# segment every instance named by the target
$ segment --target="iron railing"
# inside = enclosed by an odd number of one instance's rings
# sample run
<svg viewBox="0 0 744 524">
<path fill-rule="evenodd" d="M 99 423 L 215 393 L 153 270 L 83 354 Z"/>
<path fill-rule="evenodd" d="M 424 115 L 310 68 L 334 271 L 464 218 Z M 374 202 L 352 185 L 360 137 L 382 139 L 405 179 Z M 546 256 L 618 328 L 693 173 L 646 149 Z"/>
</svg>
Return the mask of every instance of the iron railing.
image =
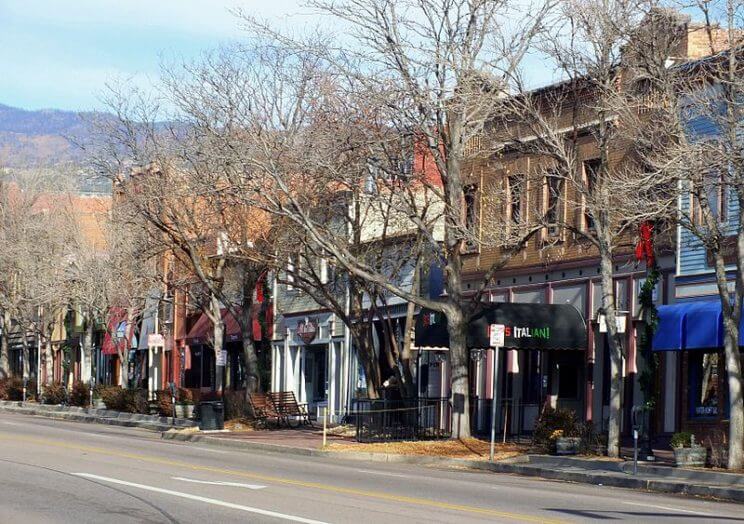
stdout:
<svg viewBox="0 0 744 524">
<path fill-rule="evenodd" d="M 357 399 L 353 401 L 356 407 L 355 417 L 356 421 L 356 440 L 360 442 L 378 442 L 444 438 L 449 438 L 451 434 L 452 408 L 449 398 L 417 398 L 400 400 L 380 399 Z"/>
</svg>

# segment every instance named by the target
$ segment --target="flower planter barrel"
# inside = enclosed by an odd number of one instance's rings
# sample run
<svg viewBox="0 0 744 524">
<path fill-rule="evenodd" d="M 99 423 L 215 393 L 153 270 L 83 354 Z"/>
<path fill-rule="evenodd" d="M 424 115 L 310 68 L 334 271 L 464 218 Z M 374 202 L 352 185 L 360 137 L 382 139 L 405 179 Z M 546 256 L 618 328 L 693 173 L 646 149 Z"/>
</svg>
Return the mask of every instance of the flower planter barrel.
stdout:
<svg viewBox="0 0 744 524">
<path fill-rule="evenodd" d="M 579 437 L 560 437 L 556 439 L 556 455 L 573 455 L 577 454 L 580 446 L 581 440 Z"/>
<path fill-rule="evenodd" d="M 700 446 L 694 447 L 686 447 L 674 448 L 673 450 L 675 458 L 675 462 L 678 467 L 704 467 L 706 463 L 707 453 L 707 448 Z"/>
</svg>

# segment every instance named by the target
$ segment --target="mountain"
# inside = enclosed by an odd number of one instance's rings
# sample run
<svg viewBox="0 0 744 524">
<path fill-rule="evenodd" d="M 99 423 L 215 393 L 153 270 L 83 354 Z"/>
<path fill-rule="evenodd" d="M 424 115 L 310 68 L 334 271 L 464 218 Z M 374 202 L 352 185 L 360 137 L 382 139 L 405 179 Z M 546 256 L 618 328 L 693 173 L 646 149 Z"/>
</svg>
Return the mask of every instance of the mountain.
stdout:
<svg viewBox="0 0 744 524">
<path fill-rule="evenodd" d="M 88 113 L 48 109 L 31 111 L 0 104 L 0 167 L 16 168 L 50 167 L 56 164 L 80 161 L 83 155 L 76 142 L 84 141 L 91 135 L 87 122 L 95 113 Z"/>
<path fill-rule="evenodd" d="M 71 167 L 80 166 L 84 163 L 84 153 L 77 144 L 85 143 L 92 137 L 89 123 L 93 117 L 107 116 L 100 114 L 49 109 L 31 111 L 0 104 L 0 169 L 20 171 L 30 169 L 53 169 L 59 166 Z M 84 169 L 78 169 L 80 176 L 77 186 L 80 192 L 110 192 L 110 186 L 106 180 L 92 179 L 84 174 Z"/>
</svg>

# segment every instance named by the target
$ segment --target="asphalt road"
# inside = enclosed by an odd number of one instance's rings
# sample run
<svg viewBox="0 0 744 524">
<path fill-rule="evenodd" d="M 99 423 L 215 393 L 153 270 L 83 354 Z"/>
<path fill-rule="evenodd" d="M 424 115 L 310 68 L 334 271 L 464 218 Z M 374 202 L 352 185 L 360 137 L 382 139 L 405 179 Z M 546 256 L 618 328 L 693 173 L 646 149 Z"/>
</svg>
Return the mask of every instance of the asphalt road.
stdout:
<svg viewBox="0 0 744 524">
<path fill-rule="evenodd" d="M 579 521 L 744 522 L 744 506 L 675 496 L 663 496 L 613 488 L 564 483 L 483 472 L 442 470 L 426 467 L 332 460 L 279 454 L 224 450 L 198 444 L 162 441 L 157 434 L 141 430 L 55 421 L 21 415 L 0 414 L 0 523 L 85 522 L 98 523 L 141 522 L 153 523 L 292 522 L 363 523 L 402 522 L 575 522 Z"/>
</svg>

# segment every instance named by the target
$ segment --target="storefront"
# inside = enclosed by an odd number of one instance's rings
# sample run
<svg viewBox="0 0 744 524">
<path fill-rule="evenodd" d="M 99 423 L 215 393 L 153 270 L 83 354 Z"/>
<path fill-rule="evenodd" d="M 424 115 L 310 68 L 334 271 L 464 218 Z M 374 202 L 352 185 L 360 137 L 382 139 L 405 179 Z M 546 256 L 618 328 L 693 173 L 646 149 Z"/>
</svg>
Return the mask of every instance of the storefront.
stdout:
<svg viewBox="0 0 744 524">
<path fill-rule="evenodd" d="M 724 337 L 721 302 L 714 300 L 684 302 L 658 307 L 658 322 L 653 341 L 653 351 L 670 352 L 677 355 L 677 380 L 670 382 L 677 387 L 677 410 L 680 430 L 693 432 L 701 441 L 707 437 L 716 438 L 727 432 L 729 404 L 725 373 Z M 739 345 L 744 348 L 744 317 L 739 326 Z"/>
<path fill-rule="evenodd" d="M 283 316 L 284 340 L 274 342 L 272 352 L 272 391 L 294 391 L 299 403 L 306 403 L 310 414 L 314 417 L 322 416 L 323 410 L 327 409 L 332 420 L 339 420 L 345 411 L 349 382 L 343 378 L 349 376 L 350 362 L 343 335 L 343 328 L 332 313 L 318 313 L 313 315 Z"/>
<path fill-rule="evenodd" d="M 543 405 L 572 409 L 580 414 L 584 408 L 584 364 L 587 345 L 587 325 L 581 313 L 571 305 L 508 303 L 487 303 L 471 320 L 468 327 L 467 344 L 470 354 L 471 411 L 474 431 L 483 431 L 490 427 L 490 416 L 493 399 L 493 368 L 495 352 L 489 343 L 490 326 L 495 323 L 505 325 L 505 346 L 499 353 L 496 400 L 497 404 L 497 426 L 500 432 L 515 434 L 531 431 Z M 425 310 L 419 317 L 416 326 L 416 347 L 420 355 L 448 355 L 449 339 L 446 320 L 443 314 Z M 428 381 L 427 389 L 431 389 L 432 373 L 424 373 L 422 368 L 419 377 Z M 445 373 L 441 376 L 446 380 L 449 374 Z"/>
</svg>

